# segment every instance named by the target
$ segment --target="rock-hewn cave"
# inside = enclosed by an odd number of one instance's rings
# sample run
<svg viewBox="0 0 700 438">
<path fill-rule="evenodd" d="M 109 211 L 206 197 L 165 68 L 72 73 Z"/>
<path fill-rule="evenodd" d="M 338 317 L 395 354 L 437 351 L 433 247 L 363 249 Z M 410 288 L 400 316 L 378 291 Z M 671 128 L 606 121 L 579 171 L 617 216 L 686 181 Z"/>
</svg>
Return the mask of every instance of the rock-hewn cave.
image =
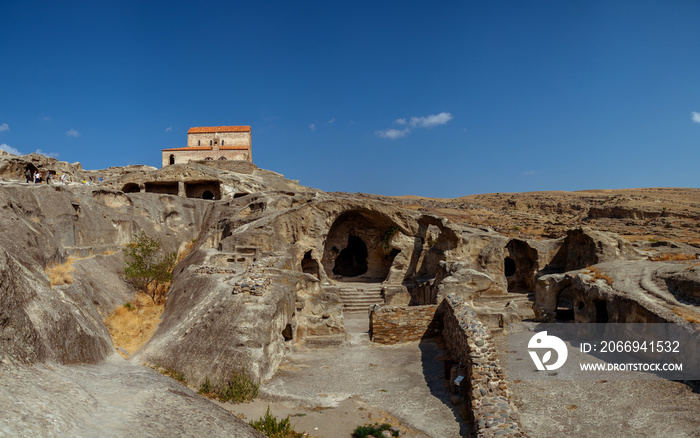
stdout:
<svg viewBox="0 0 700 438">
<path fill-rule="evenodd" d="M 196 182 L 185 182 L 185 193 L 188 198 L 195 198 L 212 200 L 213 199 L 220 199 L 221 197 L 220 183 L 217 181 L 200 181 Z"/>
<path fill-rule="evenodd" d="M 172 182 L 145 182 L 145 192 L 165 194 L 178 195 L 178 184 L 177 180 Z"/>
<path fill-rule="evenodd" d="M 389 250 L 385 241 L 385 234 L 396 225 L 388 218 L 378 213 L 370 211 L 350 211 L 342 214 L 337 218 L 331 227 L 325 242 L 322 265 L 327 275 L 332 275 L 338 280 L 345 278 L 355 281 L 381 282 L 386 278 L 392 263 L 392 258 L 396 253 Z"/>
<path fill-rule="evenodd" d="M 535 273 L 538 269 L 537 256 L 537 251 L 524 241 L 515 239 L 509 241 L 504 250 L 504 273 L 508 282 L 508 290 L 511 292 L 527 292 L 534 291 L 535 285 Z"/>
<path fill-rule="evenodd" d="M 349 277 L 356 277 L 366 273 L 368 268 L 367 261 L 367 247 L 360 237 L 350 235 L 348 238 L 347 246 L 341 250 L 335 261 L 333 269 L 333 273 L 337 275 Z"/>
<path fill-rule="evenodd" d="M 140 192 L 140 188 L 138 184 L 134 183 L 128 183 L 123 186 L 122 191 L 122 192 L 127 193 L 138 193 Z"/>
<path fill-rule="evenodd" d="M 305 253 L 304 257 L 301 262 L 302 272 L 313 275 L 317 278 L 320 279 L 319 269 L 319 265 L 317 261 L 312 257 L 312 251 L 310 250 Z"/>
</svg>

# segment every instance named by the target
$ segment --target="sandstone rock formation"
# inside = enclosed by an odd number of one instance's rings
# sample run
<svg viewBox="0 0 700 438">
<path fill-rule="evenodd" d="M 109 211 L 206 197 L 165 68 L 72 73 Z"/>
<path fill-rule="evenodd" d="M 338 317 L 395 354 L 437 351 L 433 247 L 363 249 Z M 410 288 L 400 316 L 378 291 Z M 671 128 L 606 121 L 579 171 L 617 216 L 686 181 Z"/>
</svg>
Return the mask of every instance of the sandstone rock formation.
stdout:
<svg viewBox="0 0 700 438">
<path fill-rule="evenodd" d="M 45 157 L 1 155 L 0 160 L 0 191 L 1 223 L 6 232 L 0 236 L 0 362 L 0 370 L 38 364 L 95 364 L 114 359 L 114 348 L 102 319 L 134 294 L 122 278 L 121 248 L 141 232 L 160 239 L 167 251 L 175 251 L 194 241 L 193 251 L 176 266 L 162 321 L 152 339 L 129 360 L 179 370 L 196 387 L 207 378 L 217 382 L 244 368 L 253 378 L 270 379 L 288 352 L 301 345 L 343 345 L 346 314 L 362 307 L 371 294 L 373 302 L 396 306 L 437 305 L 450 295 L 470 304 L 485 324 L 498 329 L 527 316 L 540 321 L 611 322 L 673 322 L 691 330 L 699 321 L 700 271 L 694 262 L 694 246 L 669 240 L 640 241 L 590 227 L 601 218 L 650 221 L 667 218 L 689 220 L 696 213 L 677 211 L 677 203 L 657 215 L 647 206 L 639 212 L 618 197 L 612 205 L 597 202 L 594 195 L 579 203 L 552 202 L 537 194 L 526 207 L 515 195 L 496 196 L 520 215 L 534 215 L 533 210 L 585 220 L 589 226 L 568 226 L 554 238 L 499 231 L 482 223 L 449 220 L 442 216 L 445 206 L 477 216 L 485 210 L 492 217 L 500 213 L 493 198 L 451 201 L 420 200 L 321 192 L 249 164 L 226 163 L 173 165 L 157 170 L 144 167 L 113 168 L 98 172 L 105 180 L 100 184 L 39 185 L 22 183 L 24 170 L 32 166 L 70 174 L 74 181 L 99 174 Z M 51 285 L 45 268 L 65 262 L 70 257 L 81 259 L 74 262 L 73 284 Z M 671 252 L 681 261 L 652 261 L 653 256 Z"/>
</svg>

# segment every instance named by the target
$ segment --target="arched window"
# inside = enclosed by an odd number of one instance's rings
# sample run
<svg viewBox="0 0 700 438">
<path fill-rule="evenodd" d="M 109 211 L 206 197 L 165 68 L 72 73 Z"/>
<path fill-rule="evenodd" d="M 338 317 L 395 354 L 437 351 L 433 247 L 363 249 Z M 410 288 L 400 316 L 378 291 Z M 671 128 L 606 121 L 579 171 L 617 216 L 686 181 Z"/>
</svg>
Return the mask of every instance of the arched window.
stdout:
<svg viewBox="0 0 700 438">
<path fill-rule="evenodd" d="M 219 160 L 226 160 L 228 159 L 224 156 L 222 156 L 217 159 Z"/>
<path fill-rule="evenodd" d="M 221 145 L 222 146 L 224 146 L 225 139 L 224 141 L 222 138 Z"/>
<path fill-rule="evenodd" d="M 210 146 L 212 146 L 213 142 L 214 141 L 210 140 Z"/>
<path fill-rule="evenodd" d="M 169 158 L 169 164 L 171 165 L 175 164 L 175 159 L 174 154 L 171 154 Z"/>
<path fill-rule="evenodd" d="M 198 146 L 201 146 L 201 140 L 198 140 Z"/>
</svg>

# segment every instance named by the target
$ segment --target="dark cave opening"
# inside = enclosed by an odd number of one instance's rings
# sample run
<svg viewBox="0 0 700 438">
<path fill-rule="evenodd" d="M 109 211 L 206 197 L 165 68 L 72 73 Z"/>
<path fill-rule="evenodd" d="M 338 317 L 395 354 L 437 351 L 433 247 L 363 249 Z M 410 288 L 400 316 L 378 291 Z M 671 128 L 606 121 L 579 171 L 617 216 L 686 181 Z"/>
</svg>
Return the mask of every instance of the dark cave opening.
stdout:
<svg viewBox="0 0 700 438">
<path fill-rule="evenodd" d="M 319 266 L 318 262 L 312 257 L 312 251 L 310 250 L 305 253 L 304 257 L 301 262 L 302 272 L 313 275 L 318 279 L 320 279 Z"/>
<path fill-rule="evenodd" d="M 291 324 L 287 324 L 281 333 L 285 341 L 289 341 L 293 340 L 293 335 L 292 328 Z"/>
<path fill-rule="evenodd" d="M 367 260 L 368 252 L 366 244 L 357 236 L 350 235 L 348 238 L 348 244 L 340 253 L 337 258 L 333 270 L 333 274 L 348 277 L 354 277 L 359 276 L 367 272 L 368 267 Z"/>
<path fill-rule="evenodd" d="M 506 257 L 504 260 L 504 273 L 506 277 L 510 277 L 516 273 L 516 265 L 514 260 L 510 257 Z"/>
<path fill-rule="evenodd" d="M 600 300 L 595 302 L 595 308 L 596 312 L 595 321 L 597 323 L 607 323 L 609 319 L 608 314 L 606 301 Z"/>
</svg>

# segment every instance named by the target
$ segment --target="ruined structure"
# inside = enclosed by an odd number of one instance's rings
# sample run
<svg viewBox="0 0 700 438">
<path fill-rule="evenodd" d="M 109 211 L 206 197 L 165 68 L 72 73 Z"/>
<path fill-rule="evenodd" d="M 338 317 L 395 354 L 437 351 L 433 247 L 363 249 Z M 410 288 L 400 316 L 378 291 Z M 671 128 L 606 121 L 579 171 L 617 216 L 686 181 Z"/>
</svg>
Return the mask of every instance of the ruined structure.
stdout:
<svg viewBox="0 0 700 438">
<path fill-rule="evenodd" d="M 192 161 L 238 160 L 252 162 L 252 139 L 250 126 L 218 126 L 214 127 L 193 127 L 188 130 L 187 146 L 178 148 L 162 149 L 162 167 L 169 165 L 186 163 Z"/>
<path fill-rule="evenodd" d="M 600 322 L 671 322 L 692 330 L 699 303 L 700 277 L 696 266 L 679 262 L 653 262 L 650 257 L 665 250 L 648 242 L 632 244 L 613 234 L 579 226 L 558 239 L 537 240 L 503 235 L 490 228 L 458 224 L 425 210 L 408 210 L 385 199 L 338 193 L 330 194 L 309 188 L 245 161 L 222 160 L 212 167 L 198 163 L 173 164 L 157 170 L 151 168 L 107 169 L 101 186 L 19 184 L 16 174 L 34 161 L 29 157 L 7 157 L 0 161 L 6 180 L 0 187 L 1 224 L 7 232 L 0 236 L 0 270 L 4 279 L 0 296 L 0 372 L 4 381 L 14 382 L 12 372 L 41 364 L 102 364 L 114 360 L 114 347 L 102 319 L 134 294 L 121 278 L 121 248 L 141 232 L 159 238 L 169 252 L 195 241 L 192 252 L 176 266 L 162 322 L 149 342 L 128 360 L 135 364 L 147 363 L 181 372 L 195 388 L 207 378 L 220 382 L 242 368 L 263 381 L 274 376 L 286 356 L 296 348 L 345 345 L 346 317 L 359 312 L 372 318 L 373 338 L 380 343 L 404 342 L 439 335 L 467 378 L 466 404 L 479 436 L 523 436 L 524 432 L 492 335 L 527 317 L 541 321 Z M 51 287 L 44 269 L 71 256 L 87 257 L 76 262 L 74 284 Z M 67 163 L 45 163 L 79 175 L 83 170 Z M 58 418 L 57 427 L 72 431 L 70 418 Z M 219 421 L 245 429 L 237 420 L 222 416 Z M 186 393 L 178 403 L 188 403 Z"/>
</svg>

